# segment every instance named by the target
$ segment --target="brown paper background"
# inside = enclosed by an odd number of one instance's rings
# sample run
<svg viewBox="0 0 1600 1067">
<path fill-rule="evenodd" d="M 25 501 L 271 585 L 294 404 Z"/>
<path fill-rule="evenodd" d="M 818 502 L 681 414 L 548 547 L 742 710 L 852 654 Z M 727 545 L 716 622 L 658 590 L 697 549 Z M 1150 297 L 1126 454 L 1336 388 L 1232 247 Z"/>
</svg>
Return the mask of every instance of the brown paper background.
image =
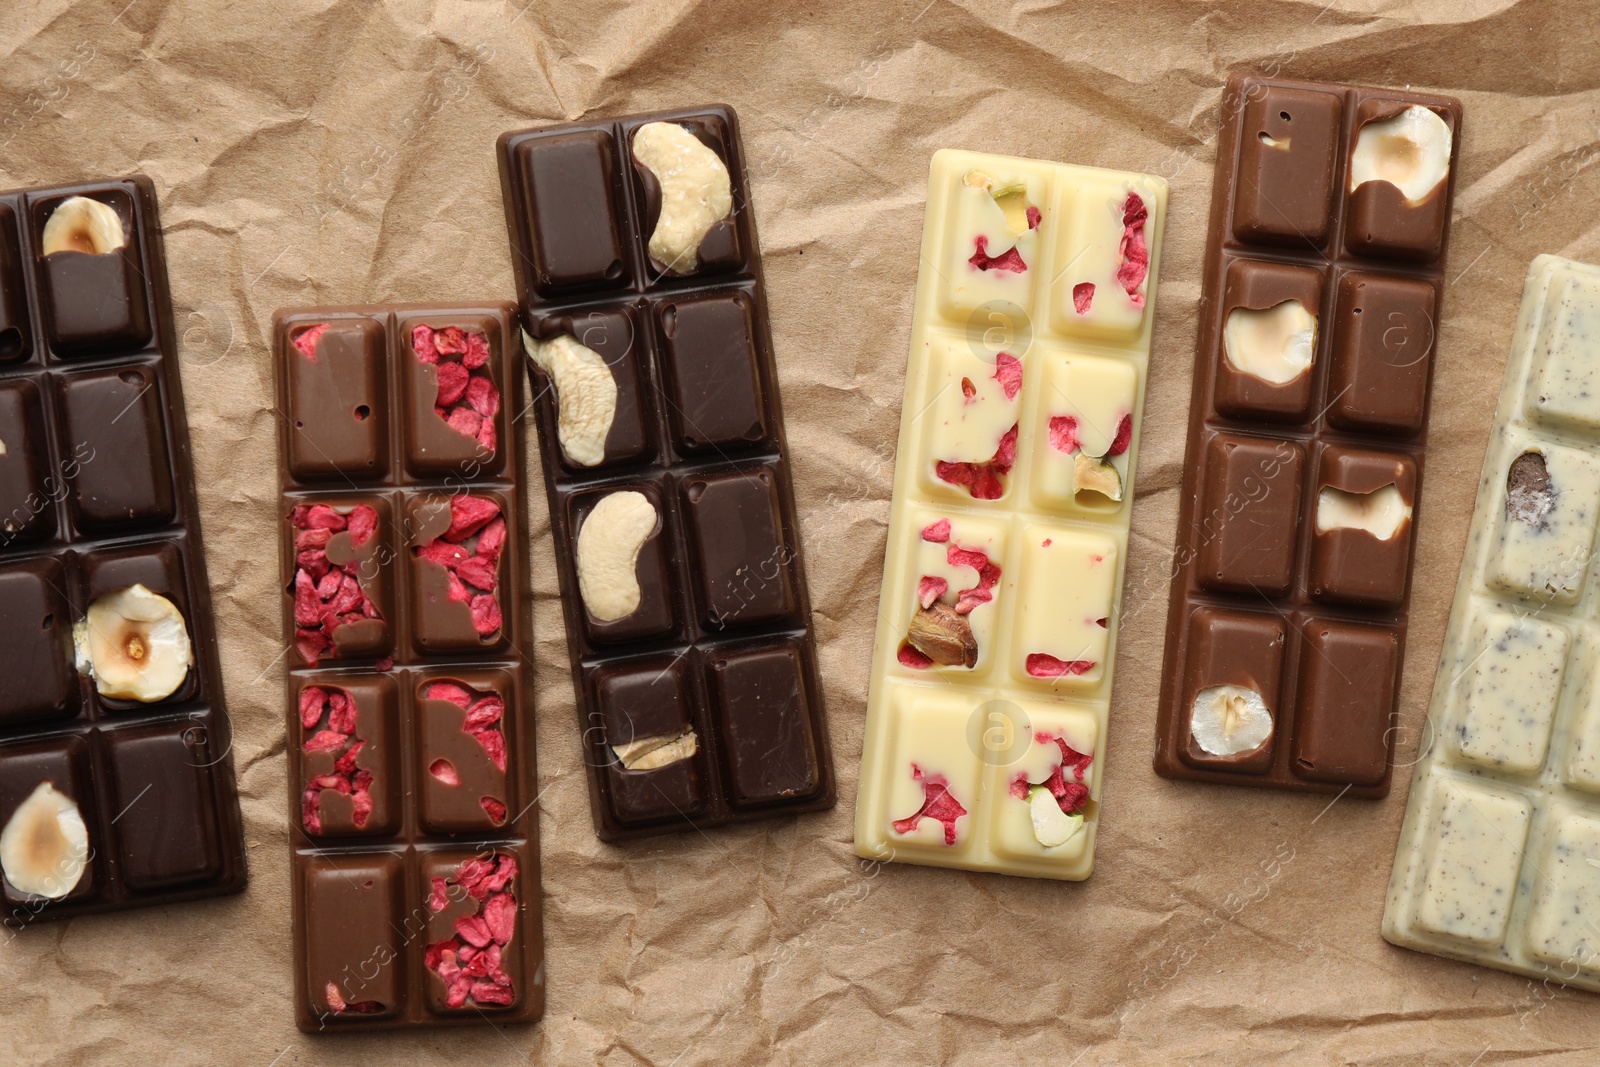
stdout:
<svg viewBox="0 0 1600 1067">
<path fill-rule="evenodd" d="M 1402 763 L 1414 759 L 1525 269 L 1540 251 L 1600 260 L 1597 11 L 1587 0 L 1385 0 L 1075 3 L 826 0 L 816 3 L 421 0 L 5 0 L 0 6 L 0 178 L 10 187 L 145 171 L 159 187 L 251 868 L 250 888 L 238 898 L 33 926 L 0 947 L 0 1062 L 23 1064 L 580 1064 L 823 1063 L 1589 1064 L 1600 1041 L 1600 999 L 1390 947 L 1377 932 L 1410 773 L 1379 803 L 1172 784 L 1153 775 L 1150 759 L 1220 88 L 1231 68 L 1441 90 L 1462 98 L 1465 117 L 1403 689 Z M 263 546 L 276 511 L 268 320 L 280 305 L 514 297 L 492 142 L 506 128 L 713 101 L 733 104 L 743 120 L 841 794 L 831 814 L 610 848 L 591 832 L 547 519 L 535 458 L 528 458 L 549 1002 L 540 1025 L 313 1039 L 292 1026 L 285 759 L 276 563 Z M 1172 182 L 1095 876 L 1077 885 L 856 861 L 849 843 L 929 154 L 943 145 L 1156 172 Z"/>
</svg>

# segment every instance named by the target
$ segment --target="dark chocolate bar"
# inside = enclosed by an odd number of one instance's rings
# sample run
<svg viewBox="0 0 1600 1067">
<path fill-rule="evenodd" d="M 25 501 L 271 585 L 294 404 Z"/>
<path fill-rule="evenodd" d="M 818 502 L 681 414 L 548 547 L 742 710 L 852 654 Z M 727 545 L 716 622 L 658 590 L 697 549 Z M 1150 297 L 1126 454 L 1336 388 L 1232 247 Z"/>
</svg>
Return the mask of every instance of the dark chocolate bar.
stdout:
<svg viewBox="0 0 1600 1067">
<path fill-rule="evenodd" d="M 1369 797 L 1386 795 L 1392 773 L 1393 723 L 1404 646 L 1434 347 L 1461 117 L 1458 101 L 1420 93 L 1240 76 L 1226 84 L 1219 146 L 1155 757 L 1156 770 L 1167 777 Z"/>
<path fill-rule="evenodd" d="M 0 649 L 0 866 L 6 925 L 234 893 L 246 884 L 246 868 L 214 626 L 202 547 L 155 186 L 138 175 L 130 179 L 0 193 Z"/>
<path fill-rule="evenodd" d="M 521 379 L 513 308 L 507 303 L 466 306 L 383 306 L 279 311 L 274 320 L 283 500 L 279 533 L 289 663 L 287 700 L 293 859 L 297 1023 L 306 1032 L 425 1024 L 531 1022 L 543 1012 L 542 925 L 533 723 L 525 708 L 527 604 L 519 477 Z"/>
<path fill-rule="evenodd" d="M 596 832 L 607 840 L 825 809 L 835 802 L 835 789 L 754 227 L 735 114 L 714 106 L 504 134 L 498 146 L 506 213 L 530 359 L 530 369 Z"/>
</svg>

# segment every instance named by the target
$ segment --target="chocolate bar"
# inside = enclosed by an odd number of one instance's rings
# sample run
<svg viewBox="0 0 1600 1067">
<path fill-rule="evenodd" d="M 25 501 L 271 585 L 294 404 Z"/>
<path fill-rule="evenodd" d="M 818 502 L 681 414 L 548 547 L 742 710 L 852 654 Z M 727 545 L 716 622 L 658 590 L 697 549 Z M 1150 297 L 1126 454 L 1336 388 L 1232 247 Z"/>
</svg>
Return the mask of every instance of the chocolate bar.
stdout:
<svg viewBox="0 0 1600 1067">
<path fill-rule="evenodd" d="M 544 998 L 533 720 L 525 710 L 526 573 L 519 476 L 520 390 L 513 309 L 509 304 L 380 306 L 283 310 L 274 317 L 282 502 L 279 535 L 289 667 L 287 684 L 297 1023 L 306 1032 L 428 1024 L 529 1022 L 541 1017 Z"/>
<path fill-rule="evenodd" d="M 715 106 L 503 134 L 498 153 L 551 519 L 596 833 L 609 840 L 827 809 L 835 802 L 835 788 L 756 240 L 736 117 L 730 108 Z"/>
<path fill-rule="evenodd" d="M 1390 883 L 1382 935 L 1397 945 L 1600 992 L 1600 935 L 1590 918 L 1600 901 L 1594 865 L 1600 853 L 1600 682 L 1596 657 L 1594 547 L 1600 508 L 1600 395 L 1592 386 L 1600 348 L 1600 268 L 1545 254 L 1530 266 L 1486 460 Z"/>
<path fill-rule="evenodd" d="M 1079 881 L 1092 873 L 1120 605 L 1167 194 L 1159 177 L 944 149 L 932 161 L 856 812 L 855 850 L 865 858 Z"/>
<path fill-rule="evenodd" d="M 1387 794 L 1422 473 L 1435 336 L 1460 127 L 1460 106 L 1454 99 L 1410 92 L 1239 75 L 1225 89 L 1173 579 L 1154 764 L 1160 775 L 1197 781 L 1376 797 Z"/>
<path fill-rule="evenodd" d="M 246 884 L 246 866 L 216 639 L 205 569 L 162 238 L 153 183 L 140 175 L 129 179 L 0 193 L 0 670 L 0 887 L 7 926 L 236 892 Z"/>
</svg>

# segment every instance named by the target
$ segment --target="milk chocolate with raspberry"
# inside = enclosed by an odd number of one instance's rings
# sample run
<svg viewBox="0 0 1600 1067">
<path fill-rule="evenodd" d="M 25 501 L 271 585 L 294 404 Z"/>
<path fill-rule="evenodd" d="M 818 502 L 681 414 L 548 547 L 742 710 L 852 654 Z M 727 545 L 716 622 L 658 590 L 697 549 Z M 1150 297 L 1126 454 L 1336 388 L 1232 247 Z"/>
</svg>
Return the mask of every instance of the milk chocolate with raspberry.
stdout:
<svg viewBox="0 0 1600 1067">
<path fill-rule="evenodd" d="M 294 875 L 297 1024 L 307 1032 L 438 1024 L 528 1022 L 543 1013 L 542 928 L 532 721 L 526 709 L 527 601 L 517 449 L 521 383 L 513 309 L 507 304 L 466 306 L 378 306 L 281 311 L 274 322 L 280 420 L 280 557 L 289 666 L 286 701 Z"/>
<path fill-rule="evenodd" d="M 1168 778 L 1375 798 L 1389 789 L 1434 353 L 1461 123 L 1460 103 L 1441 95 L 1237 75 L 1226 83 L 1213 199 L 1154 761 L 1157 772 Z M 1408 115 L 1441 137 L 1431 151 L 1419 147 L 1392 178 L 1429 184 L 1407 192 L 1355 162 L 1364 129 Z M 1295 347 L 1247 339 L 1244 324 L 1280 314 L 1279 328 L 1302 331 Z"/>
<path fill-rule="evenodd" d="M 35 896 L 0 877 L 5 924 L 18 932 L 35 922 L 218 895 L 242 890 L 247 876 L 217 646 L 201 536 L 172 309 L 154 184 L 144 176 L 0 194 L 0 677 L 0 828 L 45 782 L 74 803 L 87 831 L 87 866 L 60 897 Z M 187 674 L 169 695 L 151 702 L 106 697 L 75 665 L 73 630 L 95 601 L 139 584 L 172 603 L 184 620 L 194 655 Z M 44 230 L 56 211 L 77 196 L 103 205 L 122 232 L 116 248 L 88 242 L 45 253 Z"/>
<path fill-rule="evenodd" d="M 755 228 L 736 115 L 726 107 L 710 106 L 507 133 L 499 141 L 500 172 L 523 324 L 535 345 L 567 337 L 587 351 L 588 368 L 603 363 L 615 409 L 595 428 L 583 429 L 596 410 L 530 357 L 534 414 L 544 468 L 596 833 L 609 841 L 830 808 L 835 789 Z M 603 502 L 642 498 L 657 521 L 641 538 L 631 576 L 638 598 L 613 618 L 597 614 L 585 599 L 577 562 L 580 537 Z M 705 164 L 712 182 L 680 202 L 715 202 L 724 170 L 730 207 L 724 216 L 707 222 L 694 247 L 668 265 L 650 252 L 665 202 L 661 182 L 635 151 L 641 129 L 657 122 L 678 142 L 679 158 Z M 592 456 L 573 437 L 593 433 Z"/>
</svg>

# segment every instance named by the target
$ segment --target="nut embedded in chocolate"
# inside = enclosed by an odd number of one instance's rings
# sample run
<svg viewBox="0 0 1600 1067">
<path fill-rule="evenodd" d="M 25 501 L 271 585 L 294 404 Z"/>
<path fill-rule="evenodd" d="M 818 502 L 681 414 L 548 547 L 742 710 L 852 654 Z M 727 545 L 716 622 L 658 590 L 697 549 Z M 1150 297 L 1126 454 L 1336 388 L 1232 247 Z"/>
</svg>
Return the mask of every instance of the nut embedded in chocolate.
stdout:
<svg viewBox="0 0 1600 1067">
<path fill-rule="evenodd" d="M 661 188 L 661 212 L 649 241 L 650 256 L 671 274 L 691 274 L 699 267 L 698 250 L 708 231 L 732 211 L 730 173 L 720 157 L 680 124 L 668 122 L 649 122 L 637 129 L 633 139 L 633 155 L 655 178 Z"/>
<path fill-rule="evenodd" d="M 1303 375 L 1312 365 L 1315 348 L 1317 319 L 1297 300 L 1286 300 L 1264 311 L 1238 307 L 1229 312 L 1224 329 L 1224 351 L 1229 364 L 1243 373 L 1275 385 L 1284 385 Z"/>
<path fill-rule="evenodd" d="M 1191 714 L 1190 731 L 1197 745 L 1210 755 L 1222 757 L 1240 756 L 1256 751 L 1270 738 L 1273 730 L 1273 718 L 1260 693 L 1253 689 L 1232 685 L 1221 685 L 1201 690 L 1196 696 Z"/>
<path fill-rule="evenodd" d="M 919 608 L 911 620 L 906 637 L 907 642 L 934 663 L 945 666 L 960 666 L 970 669 L 976 666 L 978 647 L 967 617 L 945 603 L 935 603 L 929 608 Z"/>
<path fill-rule="evenodd" d="M 1506 513 L 1509 518 L 1537 528 L 1545 526 L 1545 518 L 1553 506 L 1556 493 L 1543 455 L 1533 450 L 1517 457 L 1511 464 L 1507 479 Z"/>
<path fill-rule="evenodd" d="M 606 458 L 606 445 L 617 410 L 618 388 L 613 372 L 599 355 L 565 333 L 546 341 L 536 341 L 524 331 L 523 342 L 526 353 L 551 379 L 557 392 L 558 410 L 557 434 L 562 451 L 569 462 L 583 466 L 597 466 Z"/>
<path fill-rule="evenodd" d="M 1350 159 L 1350 188 L 1353 193 L 1360 185 L 1370 181 L 1383 181 L 1395 185 L 1410 203 L 1421 201 L 1447 178 L 1452 146 L 1452 134 L 1449 126 L 1434 110 L 1418 105 L 1411 105 L 1389 119 L 1371 122 L 1362 127 Z"/>
<path fill-rule="evenodd" d="M 1320 534 L 1341 529 L 1361 530 L 1381 541 L 1391 540 L 1410 521 L 1413 510 L 1393 482 L 1374 491 L 1365 493 L 1350 492 L 1326 485 L 1319 492 L 1316 514 L 1316 530 Z"/>
<path fill-rule="evenodd" d="M 76 803 L 47 781 L 41 783 L 17 808 L 0 834 L 0 869 L 11 886 L 20 892 L 54 899 L 66 897 L 83 877 L 90 853 L 87 829 Z"/>
<path fill-rule="evenodd" d="M 82 196 L 74 196 L 65 200 L 54 209 L 45 224 L 41 238 L 42 252 L 47 255 L 68 251 L 97 255 L 111 254 L 126 245 L 126 236 L 121 219 L 113 208 L 102 201 Z"/>
<path fill-rule="evenodd" d="M 627 617 L 639 608 L 642 596 L 636 571 L 639 552 L 660 523 L 655 507 L 644 494 L 630 490 L 612 493 L 602 498 L 586 518 L 577 536 L 576 547 L 577 576 L 583 603 L 593 617 L 603 623 Z"/>
<path fill-rule="evenodd" d="M 694 756 L 698 749 L 698 743 L 694 730 L 690 727 L 679 734 L 670 734 L 651 737 L 636 738 L 625 744 L 612 746 L 618 759 L 627 770 L 653 770 Z"/>
<path fill-rule="evenodd" d="M 139 584 L 95 600 L 73 630 L 78 671 L 93 678 L 100 696 L 151 703 L 167 699 L 183 685 L 193 661 L 193 649 L 183 616 L 171 601 Z"/>
</svg>

